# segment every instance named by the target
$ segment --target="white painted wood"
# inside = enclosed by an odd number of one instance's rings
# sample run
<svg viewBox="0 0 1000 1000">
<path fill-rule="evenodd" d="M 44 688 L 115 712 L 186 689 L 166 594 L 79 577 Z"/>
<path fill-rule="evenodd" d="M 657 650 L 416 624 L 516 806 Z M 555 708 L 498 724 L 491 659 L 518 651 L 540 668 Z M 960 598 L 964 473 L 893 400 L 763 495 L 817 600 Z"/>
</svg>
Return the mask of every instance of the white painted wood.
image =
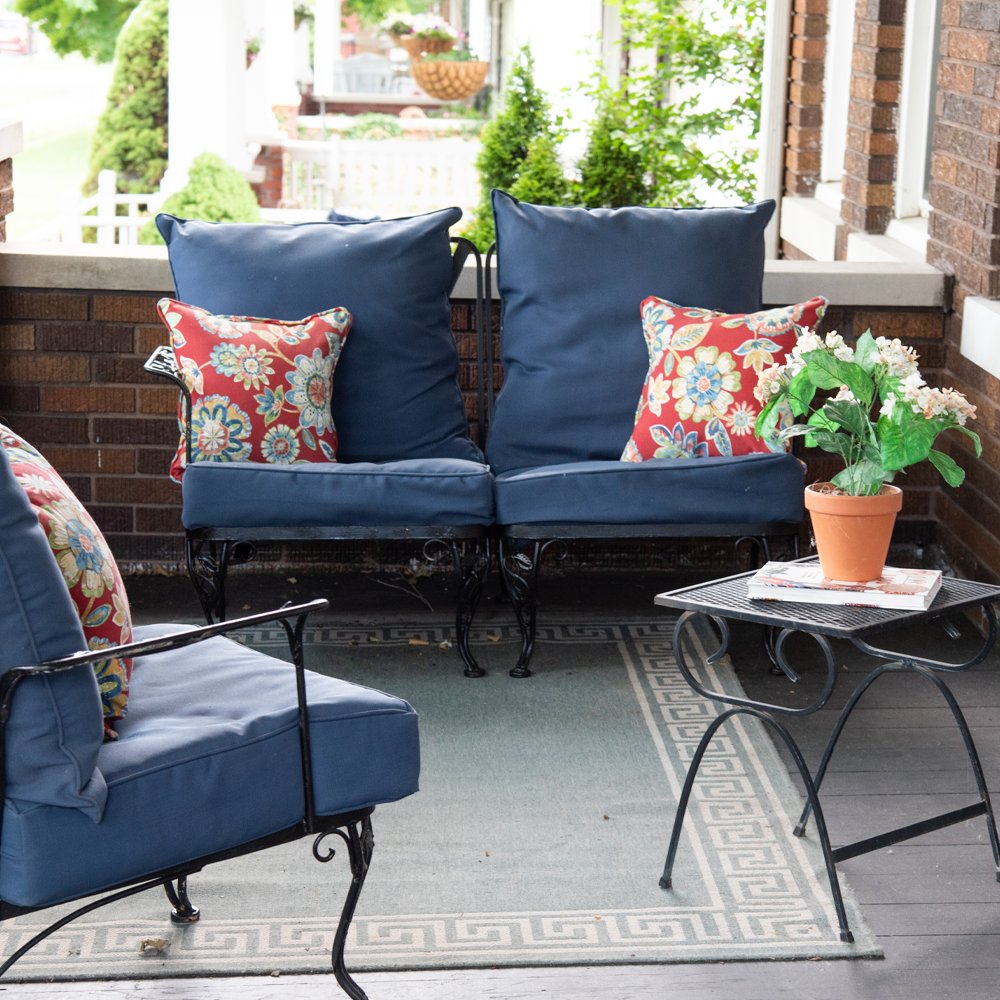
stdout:
<svg viewBox="0 0 1000 1000">
<path fill-rule="evenodd" d="M 960 351 L 963 356 L 989 373 L 996 378 L 1000 378 L 1000 302 L 980 297 L 967 297 L 964 302 L 963 309 Z"/>
<path fill-rule="evenodd" d="M 925 185 L 933 79 L 928 67 L 938 65 L 935 56 L 938 28 L 938 0 L 925 0 L 925 2 L 907 4 L 905 18 L 903 60 L 901 78 L 894 216 L 899 219 L 920 215 L 925 195 Z"/>
<path fill-rule="evenodd" d="M 168 76 L 169 99 L 168 124 L 170 138 L 168 168 L 160 188 L 166 195 L 184 187 L 191 161 L 204 151 L 214 152 L 238 169 L 244 169 L 249 163 L 245 132 L 245 31 L 242 0 L 170 0 L 168 39 L 170 54 Z"/>
<path fill-rule="evenodd" d="M 314 12 L 313 61 L 313 92 L 319 96 L 333 95 L 336 89 L 336 63 L 340 53 L 341 25 L 339 0 L 316 0 L 313 6 Z"/>
<path fill-rule="evenodd" d="M 775 213 L 765 232 L 765 251 L 768 258 L 777 258 L 779 248 L 779 234 L 783 209 L 782 191 L 783 187 L 789 43 L 791 8 L 791 0 L 768 0 L 766 13 L 762 89 L 761 123 L 759 137 L 760 153 L 758 163 L 758 199 L 775 199 L 777 205 Z"/>
<path fill-rule="evenodd" d="M 24 137 L 23 122 L 19 120 L 5 120 L 0 122 L 0 160 L 10 159 L 24 150 Z"/>
<path fill-rule="evenodd" d="M 843 173 L 848 119 L 855 10 L 854 0 L 834 0 L 828 6 L 827 46 L 824 67 L 824 85 L 821 163 L 821 180 L 839 182 Z"/>
</svg>

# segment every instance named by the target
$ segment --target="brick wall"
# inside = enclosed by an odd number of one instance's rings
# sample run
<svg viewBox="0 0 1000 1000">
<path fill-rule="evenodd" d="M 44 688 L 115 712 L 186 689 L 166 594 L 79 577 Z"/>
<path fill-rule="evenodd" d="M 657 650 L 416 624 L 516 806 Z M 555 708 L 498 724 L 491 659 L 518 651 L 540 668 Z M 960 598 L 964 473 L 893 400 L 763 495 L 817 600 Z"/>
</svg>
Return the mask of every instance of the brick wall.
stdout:
<svg viewBox="0 0 1000 1000">
<path fill-rule="evenodd" d="M 841 216 L 851 230 L 869 233 L 884 233 L 892 212 L 897 147 L 896 137 L 906 0 L 857 0 L 844 171 L 842 186 L 843 198 Z"/>
<path fill-rule="evenodd" d="M 983 438 L 983 460 L 974 459 L 964 439 L 952 434 L 944 447 L 968 472 L 967 482 L 958 490 L 939 489 L 934 508 L 940 536 L 955 567 L 968 576 L 1000 581 L 1000 381 L 962 356 L 959 349 L 964 304 L 968 296 L 1000 297 L 1000 74 L 1000 2 L 944 1 L 942 11 L 936 124 L 933 129 L 928 261 L 954 277 L 954 311 L 945 326 L 946 369 L 942 380 L 965 393 L 980 410 L 974 427 Z M 1000 357 L 1000 334 L 996 354 Z"/>
<path fill-rule="evenodd" d="M 154 309 L 158 294 L 0 288 L 0 417 L 42 451 L 61 473 L 95 517 L 116 555 L 127 569 L 177 568 L 183 564 L 183 536 L 180 524 L 180 488 L 169 481 L 166 474 L 177 439 L 177 390 L 161 378 L 148 375 L 141 366 L 155 347 L 165 341 L 165 331 Z M 398 543 L 342 543 L 335 553 L 315 546 L 285 553 L 261 552 L 265 560 L 405 562 L 414 552 Z M 460 301 L 453 303 L 452 314 L 462 360 L 459 377 L 475 432 L 476 347 L 473 303 Z"/>
<path fill-rule="evenodd" d="M 788 88 L 784 187 L 787 194 L 797 196 L 812 196 L 820 177 L 821 134 L 823 119 L 823 81 L 826 44 L 828 0 L 794 0 L 792 11 L 789 80 Z"/>
<path fill-rule="evenodd" d="M 6 242 L 6 216 L 10 214 L 13 209 L 13 162 L 11 158 L 0 159 L 0 242 Z"/>
</svg>

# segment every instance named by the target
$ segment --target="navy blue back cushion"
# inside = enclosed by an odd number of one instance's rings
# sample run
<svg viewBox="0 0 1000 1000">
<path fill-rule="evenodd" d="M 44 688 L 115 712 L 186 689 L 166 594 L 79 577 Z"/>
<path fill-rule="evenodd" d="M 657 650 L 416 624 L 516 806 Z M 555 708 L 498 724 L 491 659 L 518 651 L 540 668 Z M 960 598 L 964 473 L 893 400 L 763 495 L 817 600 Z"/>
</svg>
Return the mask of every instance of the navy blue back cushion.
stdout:
<svg viewBox="0 0 1000 1000">
<path fill-rule="evenodd" d="M 497 281 L 502 307 L 501 355 L 505 379 L 491 421 L 487 447 L 488 462 L 499 471 L 578 461 L 618 459 L 632 432 L 636 407 L 648 367 L 648 353 L 642 331 L 640 303 L 652 294 L 675 302 L 736 313 L 760 310 L 764 260 L 763 232 L 774 210 L 774 201 L 736 208 L 671 209 L 653 208 L 588 209 L 532 205 L 495 190 L 492 195 L 497 237 Z"/>
<path fill-rule="evenodd" d="M 351 223 L 258 224 L 208 223 L 159 214 L 156 223 L 167 245 L 177 298 L 215 313 L 293 320 L 340 305 L 348 309 L 354 320 L 335 373 L 332 410 L 339 437 L 338 460 L 376 462 L 417 458 L 457 458 L 479 461 L 483 457 L 469 437 L 465 409 L 457 381 L 458 354 L 451 328 L 449 296 L 453 283 L 449 228 L 461 218 L 461 209 L 449 208 L 419 217 Z"/>
<path fill-rule="evenodd" d="M 5 795 L 10 799 L 80 809 L 96 822 L 101 818 L 108 790 L 96 761 L 103 740 L 102 710 L 95 672 L 91 664 L 82 664 L 69 671 L 24 681 L 16 693 L 6 730 Z M 31 665 L 87 649 L 86 641 L 66 584 L 36 514 L 12 470 L 5 448 L 0 446 L 0 614 L 0 674 L 13 667 Z"/>
</svg>

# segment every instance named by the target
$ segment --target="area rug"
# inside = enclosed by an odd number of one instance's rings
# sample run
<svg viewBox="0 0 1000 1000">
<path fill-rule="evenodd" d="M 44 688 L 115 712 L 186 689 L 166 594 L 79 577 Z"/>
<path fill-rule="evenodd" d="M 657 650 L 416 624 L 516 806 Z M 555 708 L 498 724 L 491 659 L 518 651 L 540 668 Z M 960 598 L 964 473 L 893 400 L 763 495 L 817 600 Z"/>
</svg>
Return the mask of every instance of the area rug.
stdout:
<svg viewBox="0 0 1000 1000">
<path fill-rule="evenodd" d="M 561 627 L 540 627 L 532 678 L 518 681 L 506 675 L 519 647 L 515 629 L 483 626 L 472 637 L 488 677 L 464 679 L 447 625 L 347 630 L 321 625 L 307 636 L 309 666 L 394 692 L 410 700 L 421 715 L 422 791 L 410 798 L 375 810 L 375 857 L 347 947 L 348 966 L 355 971 L 479 967 L 876 957 L 882 953 L 845 884 L 845 897 L 855 944 L 841 944 L 818 842 L 790 834 L 801 801 L 766 734 L 753 719 L 732 720 L 713 743 L 695 786 L 670 892 L 658 886 L 678 794 L 688 762 L 716 708 L 690 690 L 675 667 L 671 618 L 665 614 L 654 621 L 617 624 L 585 620 Z M 209 868 L 190 879 L 190 893 L 204 916 L 186 929 L 170 925 L 164 895 L 155 891 L 103 909 L 65 928 L 19 962 L 11 978 L 115 978 L 325 971 L 347 872 L 345 858 L 319 866 L 305 841 Z M 43 924 L 38 914 L 6 924 L 0 935 L 5 955 Z M 740 687 L 728 661 L 700 667 L 707 685 L 737 693 Z M 245 637 L 251 644 L 278 652 L 284 640 L 278 629 Z M 694 637 L 696 661 L 704 662 L 704 638 Z"/>
</svg>

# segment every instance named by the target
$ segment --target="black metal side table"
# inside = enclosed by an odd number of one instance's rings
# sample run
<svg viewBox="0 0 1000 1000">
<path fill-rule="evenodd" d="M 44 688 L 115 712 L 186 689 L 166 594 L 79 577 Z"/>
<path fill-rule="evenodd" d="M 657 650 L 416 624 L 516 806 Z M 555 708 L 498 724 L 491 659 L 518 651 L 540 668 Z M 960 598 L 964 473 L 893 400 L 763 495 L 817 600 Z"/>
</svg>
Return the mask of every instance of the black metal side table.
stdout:
<svg viewBox="0 0 1000 1000">
<path fill-rule="evenodd" d="M 835 864 L 976 817 L 985 815 L 998 878 L 1000 882 L 1000 846 L 995 819 L 979 758 L 967 723 L 957 701 L 940 674 L 963 671 L 981 662 L 993 648 L 997 635 L 997 617 L 993 605 L 1000 600 L 1000 587 L 947 577 L 929 610 L 905 611 L 866 607 L 751 600 L 746 596 L 750 572 L 656 595 L 655 604 L 682 610 L 674 630 L 674 649 L 678 666 L 687 683 L 703 697 L 731 706 L 710 723 L 693 757 L 682 789 L 660 885 L 671 888 L 672 872 L 688 802 L 703 756 L 720 727 L 737 714 L 759 718 L 783 741 L 801 776 L 807 801 L 794 833 L 801 837 L 812 813 L 828 874 L 842 942 L 852 942 Z M 961 733 L 980 796 L 973 804 L 834 849 L 831 845 L 818 792 L 846 722 L 866 691 L 883 675 L 902 672 L 913 673 L 934 685 L 946 702 Z M 765 625 L 772 642 L 769 652 L 776 666 L 794 683 L 800 678 L 786 657 L 787 640 L 795 633 L 806 633 L 818 644 L 826 663 L 826 680 L 817 698 L 802 708 L 772 704 L 707 689 L 692 673 L 681 641 L 685 629 L 697 615 L 713 620 L 720 634 L 720 647 L 707 658 L 713 663 L 727 653 L 730 641 L 730 619 Z M 909 621 L 940 618 L 981 607 L 989 627 L 977 653 L 965 662 L 951 663 L 875 647 L 867 639 Z M 811 774 L 798 745 L 780 717 L 807 716 L 823 708 L 833 691 L 837 675 L 831 640 L 846 640 L 862 653 L 882 661 L 858 684 L 839 715 L 815 774 Z"/>
</svg>

